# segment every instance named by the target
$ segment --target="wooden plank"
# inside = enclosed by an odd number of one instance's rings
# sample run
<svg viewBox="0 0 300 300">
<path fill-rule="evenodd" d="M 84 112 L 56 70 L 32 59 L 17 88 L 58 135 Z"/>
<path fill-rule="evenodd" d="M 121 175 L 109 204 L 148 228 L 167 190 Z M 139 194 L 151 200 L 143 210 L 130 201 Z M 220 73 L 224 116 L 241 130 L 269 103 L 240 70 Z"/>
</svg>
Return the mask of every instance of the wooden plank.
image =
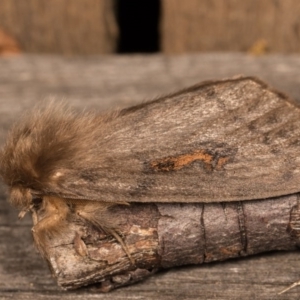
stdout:
<svg viewBox="0 0 300 300">
<path fill-rule="evenodd" d="M 246 0 L 242 1 L 230 0 L 162 0 L 161 42 L 162 51 L 169 54 L 202 51 L 251 51 L 257 54 L 267 52 L 281 52 L 286 53 L 299 52 L 299 16 L 300 8 L 299 1 L 295 0 L 278 1 L 268 0 Z"/>
<path fill-rule="evenodd" d="M 149 56 L 74 58 L 27 56 L 11 59 L 0 59 L 0 143 L 3 143 L 5 134 L 10 125 L 24 109 L 31 107 L 34 103 L 51 95 L 60 98 L 64 98 L 76 107 L 95 107 L 103 109 L 119 106 L 123 107 L 131 103 L 137 103 L 143 100 L 187 86 L 205 79 L 222 78 L 239 74 L 256 75 L 300 100 L 300 58 L 296 56 L 272 56 L 255 58 L 239 54 L 204 54 L 178 57 Z M 115 291 L 111 294 L 98 295 L 86 289 L 73 292 L 65 292 L 57 287 L 46 265 L 34 250 L 30 231 L 31 225 L 30 217 L 21 221 L 17 221 L 17 214 L 5 200 L 4 190 L 1 185 L 0 197 L 0 299 L 83 299 L 110 299 L 113 295 L 114 299 L 125 299 L 132 297 L 143 299 L 200 299 L 299 299 L 300 288 L 296 288 L 278 297 L 277 292 L 300 279 L 299 274 L 300 263 L 297 252 L 263 254 L 258 256 L 215 263 L 199 266 L 178 268 L 159 273 L 141 283 Z"/>
<path fill-rule="evenodd" d="M 44 53 L 81 54 L 89 54 L 112 53 L 116 51 L 118 31 L 114 11 L 114 0 L 83 0 L 79 1 L 59 0 L 27 0 L 26 2 L 13 0 L 1 0 L 0 21 L 0 27 L 8 34 L 15 38 L 19 42 L 21 49 L 25 52 Z"/>
</svg>

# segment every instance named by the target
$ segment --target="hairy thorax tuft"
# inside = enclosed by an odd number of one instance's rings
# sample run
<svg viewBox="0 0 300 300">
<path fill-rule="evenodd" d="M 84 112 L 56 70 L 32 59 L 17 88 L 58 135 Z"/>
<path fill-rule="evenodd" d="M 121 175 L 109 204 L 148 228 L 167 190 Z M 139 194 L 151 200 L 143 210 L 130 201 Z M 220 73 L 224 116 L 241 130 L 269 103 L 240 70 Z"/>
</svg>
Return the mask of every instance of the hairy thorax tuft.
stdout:
<svg viewBox="0 0 300 300">
<path fill-rule="evenodd" d="M 12 186 L 10 190 L 10 199 L 9 199 L 12 204 L 19 209 L 24 210 L 24 209 L 28 209 L 32 201 L 32 196 L 29 189 L 28 188 L 24 188 L 20 186 Z"/>
</svg>

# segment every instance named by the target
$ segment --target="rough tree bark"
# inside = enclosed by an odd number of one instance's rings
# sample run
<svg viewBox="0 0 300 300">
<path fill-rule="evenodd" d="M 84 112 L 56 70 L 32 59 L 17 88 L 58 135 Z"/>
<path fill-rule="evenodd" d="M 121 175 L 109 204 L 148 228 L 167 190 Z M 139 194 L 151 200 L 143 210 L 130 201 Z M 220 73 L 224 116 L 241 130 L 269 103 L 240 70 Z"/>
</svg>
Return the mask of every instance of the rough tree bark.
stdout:
<svg viewBox="0 0 300 300">
<path fill-rule="evenodd" d="M 131 264 L 130 260 L 119 243 L 111 237 L 107 236 L 83 221 L 76 218 L 70 223 L 70 234 L 61 239 L 53 241 L 52 246 L 48 251 L 50 268 L 59 285 L 66 289 L 72 289 L 92 284 L 98 284 L 99 291 L 106 291 L 141 280 L 161 269 L 190 264 L 199 264 L 250 255 L 271 250 L 290 250 L 297 249 L 299 233 L 298 225 L 300 216 L 299 198 L 297 194 L 283 197 L 256 201 L 204 204 L 132 204 L 128 207 L 120 206 L 113 209 L 112 213 L 121 216 L 121 232 L 130 252 L 135 261 L 135 265 Z M 76 252 L 74 245 L 79 237 L 86 243 L 85 255 L 81 255 Z M 79 236 L 74 232 L 81 232 Z"/>
</svg>

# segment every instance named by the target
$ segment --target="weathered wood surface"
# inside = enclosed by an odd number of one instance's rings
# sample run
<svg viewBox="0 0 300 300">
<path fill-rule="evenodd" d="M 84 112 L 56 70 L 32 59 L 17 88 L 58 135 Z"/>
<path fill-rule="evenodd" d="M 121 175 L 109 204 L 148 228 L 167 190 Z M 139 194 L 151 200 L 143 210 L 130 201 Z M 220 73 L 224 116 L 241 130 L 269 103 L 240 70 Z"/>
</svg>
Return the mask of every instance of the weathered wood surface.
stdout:
<svg viewBox="0 0 300 300">
<path fill-rule="evenodd" d="M 256 53 L 265 52 L 282 52 L 286 53 L 299 52 L 299 21 L 300 3 L 296 0 L 275 1 L 273 0 L 246 0 L 242 1 L 230 0 L 223 1 L 215 0 L 162 0 L 161 43 L 162 51 L 169 54 L 202 51 L 246 51 L 251 50 Z"/>
<path fill-rule="evenodd" d="M 27 56 L 11 59 L 0 59 L 0 141 L 3 142 L 5 133 L 11 124 L 25 108 L 31 107 L 33 103 L 46 97 L 53 96 L 65 99 L 77 107 L 99 107 L 105 109 L 115 106 L 124 106 L 157 96 L 209 78 L 222 78 L 239 74 L 256 75 L 300 101 L 300 56 L 274 56 L 255 58 L 238 54 L 205 54 L 177 57 L 152 56 L 68 58 L 45 56 Z M 199 266 L 179 268 L 160 273 L 139 284 L 117 290 L 110 294 L 97 295 L 88 289 L 72 292 L 62 291 L 53 280 L 46 265 L 35 251 L 32 243 L 30 218 L 21 221 L 17 221 L 17 213 L 6 203 L 3 189 L 1 186 L 0 227 L 0 299 L 78 299 L 83 297 L 87 299 L 109 299 L 113 297 L 117 299 L 137 298 L 142 299 L 156 298 L 163 299 L 300 299 L 300 289 L 296 288 L 280 296 L 276 294 L 291 283 L 300 279 L 298 252 L 271 253 L 258 256 Z"/>
<path fill-rule="evenodd" d="M 114 10 L 115 4 L 114 0 L 84 0 L 80 1 L 58 0 L 49 1 L 45 0 L 27 0 L 26 2 L 13 0 L 0 0 L 0 27 L 8 34 L 17 41 L 23 52 L 40 53 L 83 54 L 94 54 L 115 53 L 117 45 L 118 31 Z"/>
</svg>

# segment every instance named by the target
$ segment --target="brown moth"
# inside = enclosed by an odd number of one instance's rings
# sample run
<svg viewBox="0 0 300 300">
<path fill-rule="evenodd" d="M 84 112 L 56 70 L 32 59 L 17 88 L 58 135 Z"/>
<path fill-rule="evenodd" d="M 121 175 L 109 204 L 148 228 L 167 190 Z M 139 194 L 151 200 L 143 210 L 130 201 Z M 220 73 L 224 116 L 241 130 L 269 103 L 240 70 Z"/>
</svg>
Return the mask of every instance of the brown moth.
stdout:
<svg viewBox="0 0 300 300">
<path fill-rule="evenodd" d="M 268 198 L 300 192 L 300 153 L 300 111 L 297 105 L 281 93 L 272 90 L 257 78 L 243 77 L 227 80 L 204 82 L 190 88 L 133 107 L 104 114 L 74 112 L 56 103 L 35 110 L 21 119 L 11 130 L 0 156 L 0 173 L 10 192 L 10 202 L 21 210 L 20 217 L 32 210 L 34 222 L 33 232 L 35 243 L 43 256 L 47 256 L 47 249 L 53 237 L 64 233 L 68 226 L 68 218 L 74 213 L 118 239 L 131 261 L 131 256 L 119 233 L 118 219 L 111 217 L 110 208 L 116 205 L 127 205 L 133 202 L 182 202 L 186 203 L 240 201 Z M 85 247 L 77 241 L 78 252 Z"/>
</svg>

